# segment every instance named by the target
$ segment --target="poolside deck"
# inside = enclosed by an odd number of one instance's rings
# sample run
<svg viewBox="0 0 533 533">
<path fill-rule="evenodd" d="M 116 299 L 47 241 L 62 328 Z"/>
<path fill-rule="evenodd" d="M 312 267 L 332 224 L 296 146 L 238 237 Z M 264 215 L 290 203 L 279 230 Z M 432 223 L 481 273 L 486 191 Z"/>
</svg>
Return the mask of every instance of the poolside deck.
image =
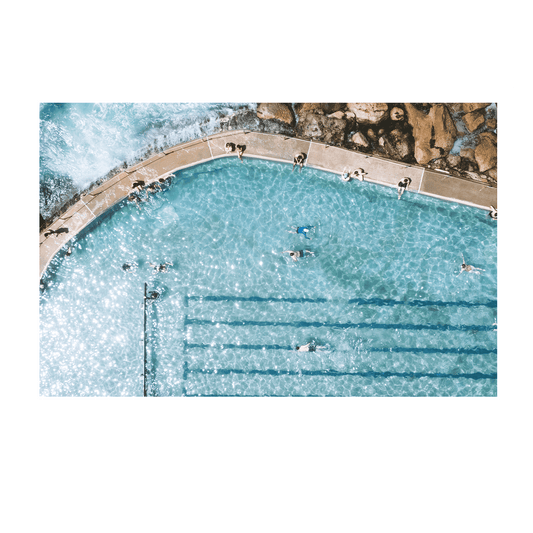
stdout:
<svg viewBox="0 0 533 533">
<path fill-rule="evenodd" d="M 429 170 L 423 167 L 396 162 L 324 144 L 281 135 L 240 130 L 229 132 L 224 132 L 174 146 L 114 176 L 82 198 L 40 234 L 40 278 L 55 254 L 74 236 L 96 218 L 129 195 L 132 191 L 132 184 L 139 179 L 148 184 L 170 175 L 178 170 L 221 157 L 236 157 L 225 153 L 224 147 L 227 141 L 245 146 L 244 157 L 253 157 L 293 164 L 294 155 L 301 152 L 307 155 L 305 166 L 339 174 L 346 170 L 362 168 L 366 171 L 365 181 L 395 188 L 402 177 L 410 177 L 412 182 L 405 194 L 422 194 L 487 210 L 497 204 L 497 189 L 477 182 L 472 182 L 443 173 Z M 45 237 L 44 233 L 66 227 L 69 232 Z"/>
</svg>

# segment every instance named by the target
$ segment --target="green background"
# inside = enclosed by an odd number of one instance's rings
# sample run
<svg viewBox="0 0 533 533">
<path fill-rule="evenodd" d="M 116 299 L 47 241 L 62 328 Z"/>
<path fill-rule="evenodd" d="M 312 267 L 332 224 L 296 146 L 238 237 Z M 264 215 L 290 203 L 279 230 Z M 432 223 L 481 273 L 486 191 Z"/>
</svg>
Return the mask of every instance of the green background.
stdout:
<svg viewBox="0 0 533 533">
<path fill-rule="evenodd" d="M 431 7 L 427 3 L 403 4 L 262 3 L 130 4 L 52 2 L 4 8 L 2 97 L 6 105 L 1 150 L 5 155 L 2 221 L 4 248 L 4 305 L 2 309 L 4 374 L 3 399 L 3 523 L 6 531 L 260 531 L 519 531 L 529 527 L 526 504 L 531 498 L 531 412 L 527 404 L 531 348 L 518 336 L 518 416 L 511 418 L 482 417 L 270 418 L 48 418 L 16 417 L 16 267 L 10 256 L 16 251 L 16 88 L 19 83 L 355 83 L 517 83 L 517 109 L 522 109 L 530 89 L 530 34 L 527 14 L 507 3 L 497 11 L 488 2 L 470 7 L 462 1 Z M 518 160 L 518 184 L 523 205 L 532 195 L 523 162 Z M 528 319 L 527 301 L 531 283 L 520 290 L 518 321 Z M 524 119 L 518 121 L 517 153 L 531 137 Z M 531 241 L 524 239 L 517 259 L 524 270 L 529 262 Z"/>
</svg>

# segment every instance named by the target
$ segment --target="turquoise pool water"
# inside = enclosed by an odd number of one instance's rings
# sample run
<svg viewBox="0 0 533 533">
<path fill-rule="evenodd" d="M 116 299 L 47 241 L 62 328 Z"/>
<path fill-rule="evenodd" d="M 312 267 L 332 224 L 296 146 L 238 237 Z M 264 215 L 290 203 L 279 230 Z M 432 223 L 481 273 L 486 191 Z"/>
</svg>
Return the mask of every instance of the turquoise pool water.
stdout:
<svg viewBox="0 0 533 533">
<path fill-rule="evenodd" d="M 143 283 L 161 296 L 147 308 L 148 393 L 155 396 L 212 395 L 283 396 L 495 396 L 497 388 L 496 315 L 496 224 L 483 211 L 407 192 L 398 202 L 396 190 L 360 181 L 342 182 L 337 175 L 306 168 L 300 174 L 287 164 L 251 159 L 224 158 L 183 170 L 173 177 L 171 185 L 138 207 L 125 201 L 74 238 L 70 257 L 60 250 L 43 277 L 40 301 L 40 386 L 42 395 L 79 396 L 143 396 Z M 292 226 L 314 225 L 310 240 L 289 232 Z M 316 255 L 294 261 L 283 251 L 305 248 Z M 463 253 L 468 263 L 485 270 L 479 275 L 459 272 Z M 294 347 L 314 340 L 326 349 L 314 352 L 297 352 Z M 173 262 L 167 273 L 156 273 L 149 263 Z M 126 261 L 138 266 L 131 274 L 121 269 Z"/>
</svg>

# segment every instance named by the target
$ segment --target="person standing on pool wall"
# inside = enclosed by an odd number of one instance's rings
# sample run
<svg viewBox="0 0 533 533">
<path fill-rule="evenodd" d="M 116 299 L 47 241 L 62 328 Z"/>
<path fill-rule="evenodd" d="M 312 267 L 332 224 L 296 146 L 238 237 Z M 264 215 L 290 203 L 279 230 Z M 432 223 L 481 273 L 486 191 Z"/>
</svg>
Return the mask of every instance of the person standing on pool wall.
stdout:
<svg viewBox="0 0 533 533">
<path fill-rule="evenodd" d="M 397 186 L 398 194 L 398 200 L 400 199 L 403 194 L 407 189 L 411 182 L 411 178 L 407 177 L 405 177 L 399 182 Z"/>
<path fill-rule="evenodd" d="M 314 252 L 313 252 L 309 250 L 300 250 L 296 251 L 288 250 L 286 251 L 281 252 L 284 253 L 289 253 L 290 257 L 296 262 L 299 257 L 304 257 L 309 255 L 314 256 Z"/>
<path fill-rule="evenodd" d="M 300 168 L 300 173 L 301 171 L 306 157 L 304 153 L 300 153 L 296 155 L 293 160 L 293 166 L 292 170 L 293 172 L 295 167 L 297 164 Z"/>
<path fill-rule="evenodd" d="M 310 237 L 307 236 L 311 229 L 314 229 L 314 226 L 294 227 L 293 225 L 293 228 L 297 231 L 292 231 L 288 230 L 289 233 L 298 234 L 303 234 L 305 238 L 310 240 Z"/>
</svg>

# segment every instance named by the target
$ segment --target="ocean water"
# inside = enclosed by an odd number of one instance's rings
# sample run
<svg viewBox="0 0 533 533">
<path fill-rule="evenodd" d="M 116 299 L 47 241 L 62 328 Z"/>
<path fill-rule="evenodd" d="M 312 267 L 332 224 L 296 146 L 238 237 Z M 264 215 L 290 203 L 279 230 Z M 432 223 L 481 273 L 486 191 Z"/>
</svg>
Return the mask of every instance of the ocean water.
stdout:
<svg viewBox="0 0 533 533">
<path fill-rule="evenodd" d="M 248 103 L 89 103 L 66 103 L 62 104 L 44 103 L 40 105 L 39 129 L 40 133 L 40 213 L 46 219 L 68 199 L 125 162 L 130 165 L 138 158 L 143 158 L 148 150 L 153 151 L 213 133 L 219 128 L 222 121 L 233 114 L 256 108 L 256 104 Z"/>
<path fill-rule="evenodd" d="M 496 223 L 481 210 L 407 192 L 399 202 L 395 189 L 360 181 L 342 182 L 337 175 L 307 168 L 292 172 L 292 165 L 255 159 L 224 158 L 179 171 L 166 189 L 148 197 L 139 207 L 124 201 L 71 241 L 72 255 L 59 252 L 44 275 L 40 295 L 40 393 L 49 396 L 143 396 L 143 285 L 161 295 L 147 306 L 148 395 L 158 396 L 495 396 L 497 390 Z M 479 274 L 459 273 L 463 255 L 468 263 L 484 270 Z M 324 348 L 313 352 L 298 352 L 294 347 L 313 341 Z M 293 261 L 285 251 L 307 249 L 315 254 Z M 309 238 L 289 232 L 292 227 L 313 225 Z M 168 272 L 157 272 L 149 265 L 171 262 Z M 122 270 L 124 262 L 136 265 L 133 273 Z"/>
</svg>

